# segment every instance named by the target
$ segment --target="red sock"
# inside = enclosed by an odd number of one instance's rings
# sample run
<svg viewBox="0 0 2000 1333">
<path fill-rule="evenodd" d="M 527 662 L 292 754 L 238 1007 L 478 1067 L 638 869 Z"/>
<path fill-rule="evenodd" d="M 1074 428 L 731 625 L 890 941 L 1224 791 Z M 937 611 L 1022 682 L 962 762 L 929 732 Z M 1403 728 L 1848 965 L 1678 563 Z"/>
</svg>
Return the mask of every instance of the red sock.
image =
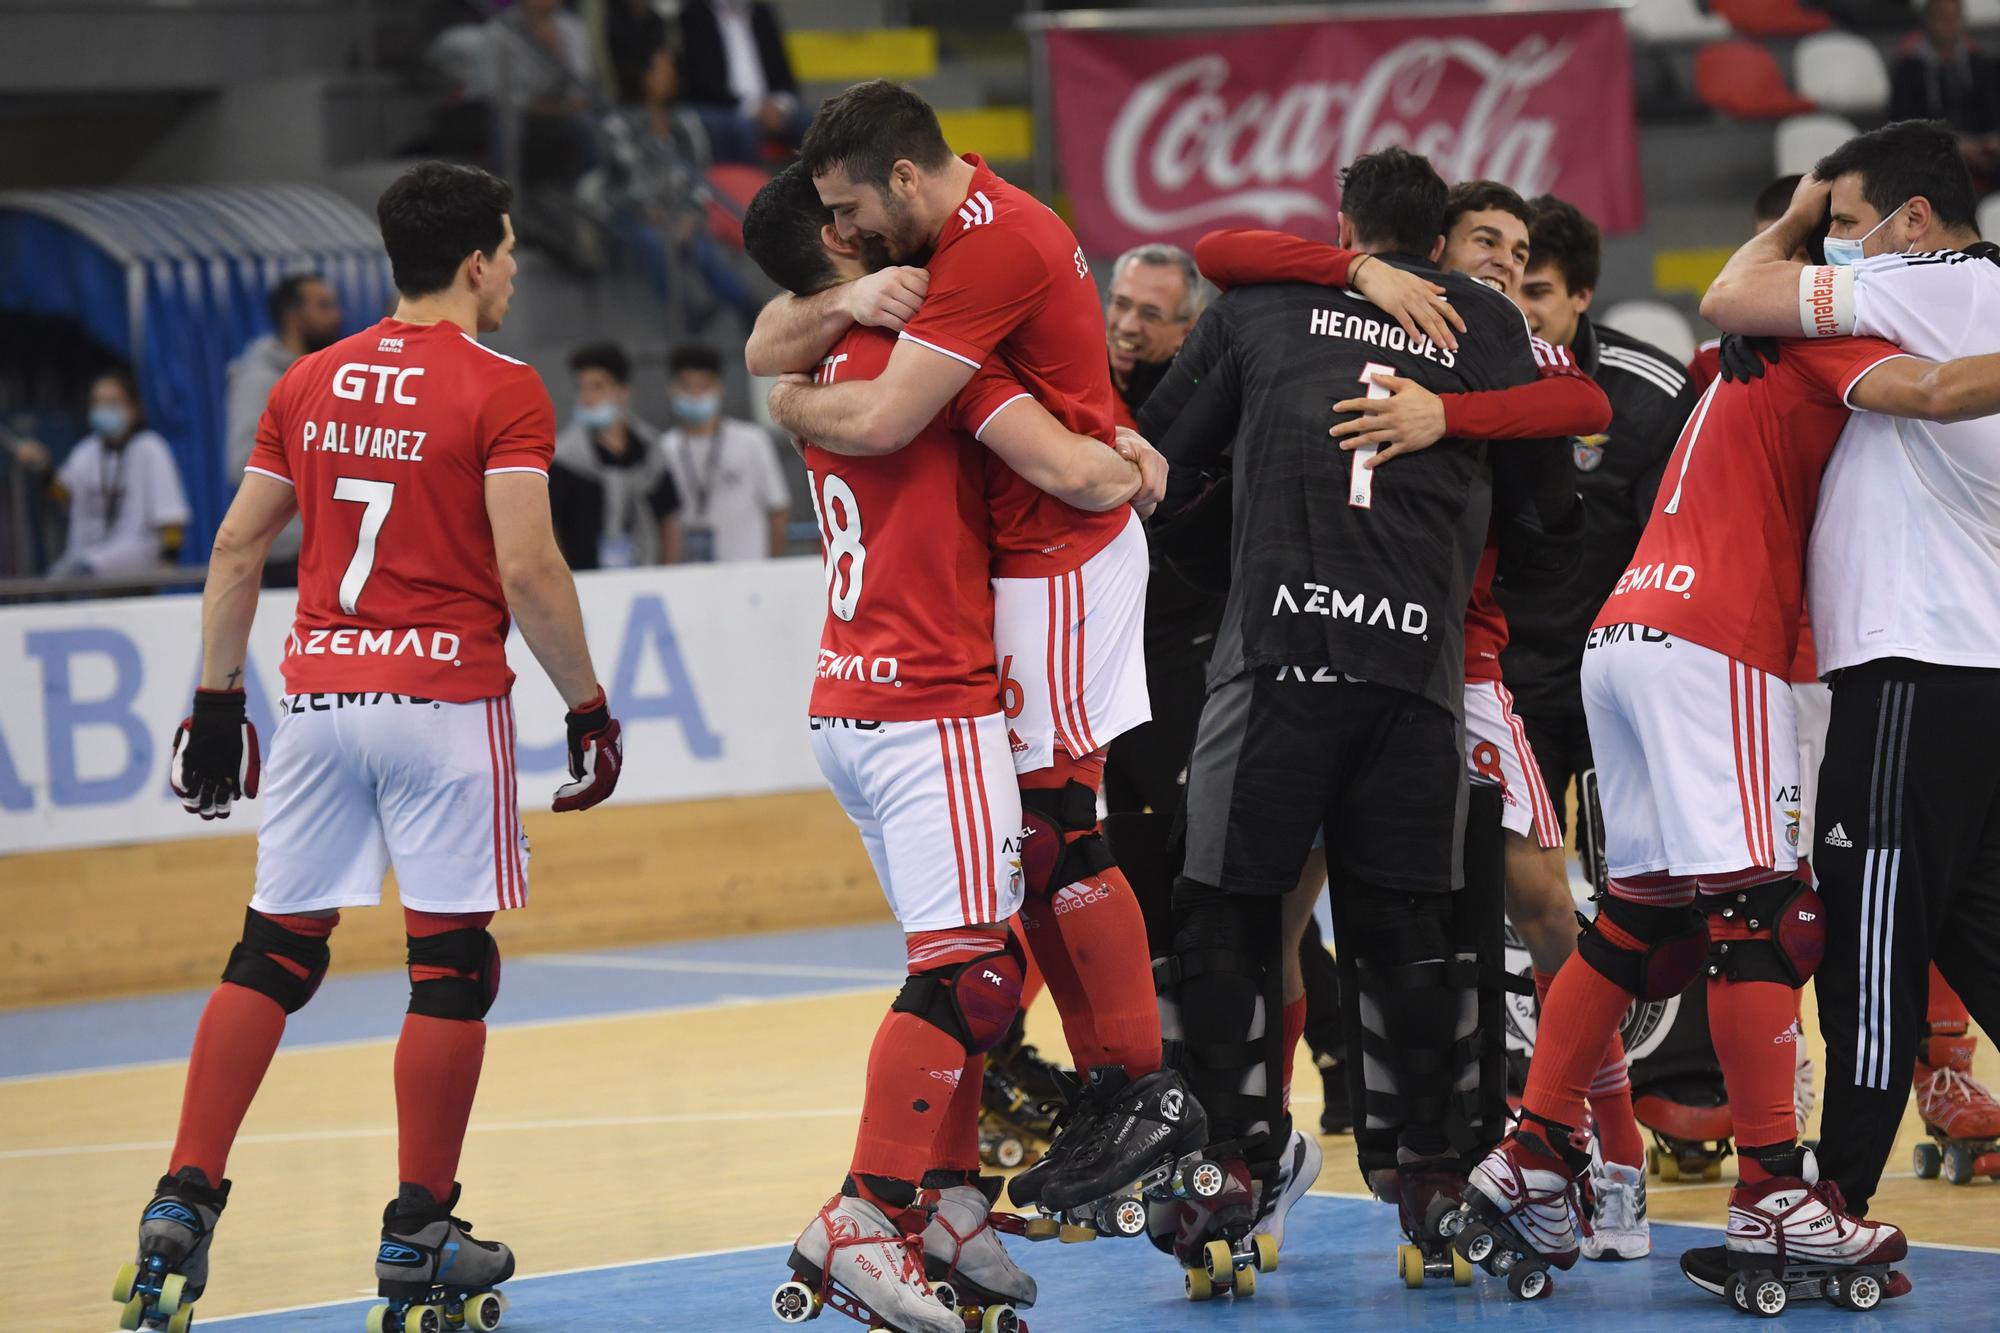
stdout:
<svg viewBox="0 0 2000 1333">
<path fill-rule="evenodd" d="M 182 1113 L 167 1174 L 189 1165 L 200 1169 L 214 1186 L 224 1178 L 228 1153 L 279 1044 L 287 1020 L 283 1007 L 264 993 L 225 981 L 211 994 L 195 1034 L 185 1085 Z M 324 917 L 269 916 L 272 921 L 297 934 L 324 940 L 339 922 L 338 912 Z M 302 979 L 308 971 L 293 960 L 276 955 L 266 956 Z"/>
<path fill-rule="evenodd" d="M 1162 1066 L 1159 1015 L 1142 910 L 1122 873 L 1115 866 L 1060 889 L 1049 899 L 1030 894 L 1018 918 L 1027 942 L 1061 1014 L 1073 1061 L 1080 1071 L 1098 1065 L 1120 1065 L 1133 1080 L 1153 1072 Z M 1056 766 L 1020 777 L 1023 790 L 1060 789 L 1073 779 L 1096 790 L 1104 766 L 1101 752 L 1081 761 L 1058 752 Z M 1071 842 L 1096 832 L 1095 828 L 1069 834 Z"/>
<path fill-rule="evenodd" d="M 1557 1123 L 1573 1127 L 1580 1125 L 1590 1087 L 1602 1063 L 1606 1047 L 1633 996 L 1601 974 L 1578 954 L 1572 954 L 1560 969 L 1548 991 L 1538 1020 L 1536 1044 L 1522 1101 L 1524 1108 Z M 1622 948 L 1635 948 L 1638 942 L 1615 925 L 1600 918 L 1599 931 L 1610 942 Z"/>
<path fill-rule="evenodd" d="M 954 1095 L 953 1080 L 964 1086 L 963 1072 L 968 1062 L 966 1049 L 942 1030 L 911 1013 L 891 1011 L 879 1027 L 870 1055 L 852 1172 L 917 1183 L 931 1169 Z"/>
<path fill-rule="evenodd" d="M 1021 1007 L 1024 1012 L 1029 1009 L 1045 988 L 1045 982 L 1025 934 L 1025 930 L 1017 918 L 1011 925 L 1012 934 L 1020 945 L 1024 964 L 1024 976 L 1021 994 Z"/>
<path fill-rule="evenodd" d="M 1634 1168 L 1642 1168 L 1645 1158 L 1644 1140 L 1634 1112 L 1628 1062 L 1621 1037 L 1615 1031 L 1607 1046 L 1604 1059 L 1591 1086 L 1588 1103 L 1606 1161 Z"/>
<path fill-rule="evenodd" d="M 394 1061 L 394 1084 L 397 1108 L 399 1180 L 424 1187 L 440 1202 L 448 1198 L 457 1177 L 457 1169 L 483 1063 L 487 1027 L 480 1019 L 448 1019 L 413 1013 L 405 1017 Z M 436 914 L 405 910 L 406 930 L 412 936 L 425 937 L 462 929 L 484 929 L 492 920 L 493 913 Z M 413 981 L 464 975 L 445 968 L 416 966 L 411 969 Z"/>
<path fill-rule="evenodd" d="M 1743 1147 L 1788 1144 L 1794 1140 L 1795 1042 L 1799 1039 L 1793 988 L 1778 981 L 1735 981 L 1724 977 L 1707 982 L 1711 1034 L 1725 1083 L 1738 1153 L 1740 1179 L 1755 1184 L 1771 1176 Z M 1711 918 L 1711 928 L 1724 925 L 1721 918 Z"/>
<path fill-rule="evenodd" d="M 1303 1038 L 1307 1015 L 1307 996 L 1303 995 L 1285 1005 L 1282 1018 L 1283 1026 L 1284 1054 L 1282 1068 L 1283 1105 L 1288 1113 L 1290 1109 L 1294 1067 L 1298 1048 Z"/>
<path fill-rule="evenodd" d="M 977 1177 L 981 1166 L 979 1151 L 979 1120 L 986 1055 L 980 1054 L 968 1058 L 959 1078 L 959 1082 L 946 1107 L 944 1122 L 938 1134 L 933 1155 L 935 1168 Z"/>
</svg>

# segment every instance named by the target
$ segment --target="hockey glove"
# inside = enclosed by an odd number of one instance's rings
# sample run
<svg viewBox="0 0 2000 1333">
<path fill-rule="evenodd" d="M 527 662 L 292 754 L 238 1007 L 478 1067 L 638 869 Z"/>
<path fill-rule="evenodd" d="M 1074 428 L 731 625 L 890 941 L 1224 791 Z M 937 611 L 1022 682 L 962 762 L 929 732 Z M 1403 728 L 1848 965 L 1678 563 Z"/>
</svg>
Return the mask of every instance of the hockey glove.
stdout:
<svg viewBox="0 0 2000 1333">
<path fill-rule="evenodd" d="M 242 689 L 220 690 L 197 689 L 190 714 L 175 733 L 170 761 L 170 785 L 188 812 L 207 820 L 230 817 L 233 800 L 257 796 L 260 772 L 260 751 L 257 734 L 247 717 L 245 695 Z"/>
<path fill-rule="evenodd" d="M 1719 349 L 1720 376 L 1726 382 L 1746 382 L 1763 377 L 1767 363 L 1773 365 L 1778 363 L 1780 356 L 1777 340 L 1772 337 L 1728 334 L 1722 338 Z"/>
<path fill-rule="evenodd" d="M 566 717 L 570 782 L 558 788 L 552 808 L 557 812 L 588 809 L 609 797 L 615 789 L 622 767 L 622 744 L 619 723 L 610 716 L 606 697 L 601 687 L 593 699 L 581 707 L 569 711 Z"/>
</svg>

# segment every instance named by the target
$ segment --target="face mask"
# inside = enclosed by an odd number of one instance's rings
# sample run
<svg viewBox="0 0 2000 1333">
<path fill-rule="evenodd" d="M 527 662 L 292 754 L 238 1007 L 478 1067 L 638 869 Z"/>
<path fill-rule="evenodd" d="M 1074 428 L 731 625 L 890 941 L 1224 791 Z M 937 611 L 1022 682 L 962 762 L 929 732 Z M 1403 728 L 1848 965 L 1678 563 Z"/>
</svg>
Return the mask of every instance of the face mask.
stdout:
<svg viewBox="0 0 2000 1333">
<path fill-rule="evenodd" d="M 1850 266 L 1864 258 L 1864 248 L 1866 241 L 1896 216 L 1908 200 L 1885 216 L 1863 236 L 1859 239 L 1826 237 L 1822 243 L 1824 257 L 1829 265 Z"/>
<path fill-rule="evenodd" d="M 719 391 L 705 394 L 693 395 L 674 394 L 672 398 L 673 409 L 679 418 L 693 424 L 701 424 L 713 419 L 719 412 L 721 397 Z"/>
<path fill-rule="evenodd" d="M 130 425 L 130 414 L 125 408 L 101 404 L 91 406 L 88 419 L 91 430 L 105 440 L 117 440 L 125 435 Z"/>
<path fill-rule="evenodd" d="M 592 430 L 600 430 L 610 427 L 620 419 L 621 414 L 617 404 L 607 400 L 592 404 L 579 406 L 576 410 L 576 420 L 586 428 Z"/>
</svg>

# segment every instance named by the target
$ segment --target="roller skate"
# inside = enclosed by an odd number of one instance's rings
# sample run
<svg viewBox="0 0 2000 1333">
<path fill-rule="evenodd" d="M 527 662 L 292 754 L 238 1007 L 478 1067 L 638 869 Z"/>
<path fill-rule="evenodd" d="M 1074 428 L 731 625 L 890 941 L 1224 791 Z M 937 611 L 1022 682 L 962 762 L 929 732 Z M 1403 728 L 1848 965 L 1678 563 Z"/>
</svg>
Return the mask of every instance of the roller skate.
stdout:
<svg viewBox="0 0 2000 1333">
<path fill-rule="evenodd" d="M 208 1250 L 217 1220 L 226 1203 L 230 1182 L 224 1179 L 219 1188 L 211 1187 L 205 1174 L 195 1167 L 183 1167 L 179 1172 L 162 1178 L 140 1221 L 137 1260 L 120 1267 L 111 1297 L 122 1306 L 120 1329 L 167 1329 L 171 1333 L 184 1333 L 193 1323 L 193 1304 L 204 1291 L 208 1266 Z"/>
<path fill-rule="evenodd" d="M 1783 1166 L 1796 1166 L 1796 1174 L 1777 1175 L 1756 1185 L 1739 1182 L 1731 1193 L 1722 1295 L 1739 1309 L 1772 1318 L 1782 1313 L 1791 1299 L 1819 1297 L 1848 1309 L 1866 1312 L 1888 1298 L 1910 1290 L 1907 1278 L 1890 1267 L 1907 1256 L 1907 1241 L 1895 1226 L 1850 1216 L 1837 1184 L 1819 1181 L 1816 1160 L 1810 1149 L 1798 1148 L 1784 1154 Z M 1688 1256 L 1683 1259 L 1683 1270 L 1694 1280 Z"/>
<path fill-rule="evenodd" d="M 1226 1293 L 1244 1299 L 1256 1295 L 1258 1273 L 1274 1271 L 1279 1263 L 1280 1237 L 1253 1229 L 1260 1213 L 1260 1188 L 1242 1157 L 1208 1160 L 1205 1167 L 1221 1175 L 1221 1187 L 1212 1193 L 1174 1199 L 1155 1199 L 1146 1207 L 1147 1229 L 1156 1247 L 1172 1255 L 1183 1269 L 1185 1294 L 1190 1301 L 1204 1302 Z M 1218 1145 L 1224 1152 L 1248 1145 Z"/>
<path fill-rule="evenodd" d="M 1579 1257 L 1579 1202 L 1574 1181 L 1587 1169 L 1587 1158 L 1570 1144 L 1568 1128 L 1525 1115 L 1520 1126 L 1475 1166 L 1467 1181 L 1464 1204 L 1439 1218 L 1435 1228 L 1460 1257 L 1494 1275 L 1504 1275 L 1511 1295 L 1535 1300 L 1554 1291 L 1554 1280 L 1549 1267 L 1567 1271 Z M 1552 1130 L 1569 1151 L 1560 1153 L 1544 1135 Z"/>
<path fill-rule="evenodd" d="M 1651 1132 L 1655 1144 L 1647 1150 L 1647 1171 L 1668 1183 L 1684 1180 L 1720 1180 L 1723 1159 L 1732 1154 L 1733 1121 L 1721 1085 L 1701 1078 L 1691 1081 L 1674 1080 L 1658 1085 L 1635 1097 L 1634 1110 L 1637 1120 Z"/>
<path fill-rule="evenodd" d="M 494 1287 L 512 1277 L 516 1260 L 505 1244 L 473 1238 L 471 1223 L 451 1215 L 462 1188 L 455 1182 L 448 1198 L 440 1203 L 425 1187 L 403 1182 L 398 1196 L 385 1210 L 376 1266 L 379 1293 L 388 1303 L 369 1309 L 365 1333 L 435 1333 L 462 1328 L 484 1333 L 497 1327 L 509 1303 Z"/>
<path fill-rule="evenodd" d="M 925 1276 L 924 1241 L 899 1229 L 880 1208 L 868 1200 L 843 1194 L 832 1197 L 800 1236 L 787 1262 L 794 1276 L 774 1291 L 770 1305 L 779 1322 L 797 1323 L 816 1318 L 823 1309 L 831 1309 L 875 1330 L 885 1327 L 895 1333 L 966 1333 L 965 1321 L 958 1312 L 942 1303 Z"/>
<path fill-rule="evenodd" d="M 1043 1156 L 1055 1130 L 1054 1108 L 1063 1104 L 1074 1085 L 1059 1068 L 1041 1059 L 1036 1047 L 1019 1043 L 1018 1029 L 1004 1044 L 989 1055 L 984 1073 L 979 1131 L 981 1160 L 987 1165 L 1009 1170 L 1029 1164 Z"/>
<path fill-rule="evenodd" d="M 1974 1038 L 1964 1032 L 1930 1035 L 1921 1044 L 1914 1079 L 1917 1107 L 1931 1142 L 1920 1142 L 1913 1151 L 1914 1174 L 1922 1180 L 1942 1176 L 1954 1185 L 1967 1184 L 1981 1174 L 2000 1181 L 2000 1100 L 1970 1076 Z"/>
<path fill-rule="evenodd" d="M 991 1211 L 1003 1183 L 999 1177 L 968 1178 L 953 1172 L 951 1181 L 925 1182 L 933 1214 L 923 1234 L 925 1271 L 939 1302 L 960 1314 L 969 1333 L 1028 1333 L 1028 1325 L 1018 1317 L 1018 1308 L 1032 1307 L 1036 1298 L 1036 1282 L 1016 1265 L 1000 1241 L 1001 1232 L 1023 1233 L 1022 1219 Z"/>
<path fill-rule="evenodd" d="M 1397 1247 L 1398 1271 L 1406 1287 L 1419 1288 L 1427 1282 L 1449 1281 L 1456 1286 L 1471 1285 L 1473 1266 L 1455 1251 L 1442 1229 L 1444 1219 L 1456 1213 L 1464 1204 L 1465 1173 L 1458 1157 L 1420 1158 L 1399 1149 L 1399 1164 L 1394 1172 L 1380 1171 L 1370 1182 L 1378 1198 L 1397 1205 L 1400 1225 L 1409 1241 Z"/>
<path fill-rule="evenodd" d="M 1118 1197 L 1136 1188 L 1151 1192 L 1178 1179 L 1184 1167 L 1194 1174 L 1207 1133 L 1207 1116 L 1178 1071 L 1163 1068 L 1129 1083 L 1122 1069 L 1093 1069 L 1089 1093 L 1095 1109 L 1070 1128 L 1067 1141 L 1056 1144 L 1054 1165 L 1035 1183 L 1035 1201 L 1050 1212 L 1066 1212 Z M 1197 1188 L 1195 1193 L 1213 1197 Z"/>
<path fill-rule="evenodd" d="M 1278 1248 L 1282 1249 L 1288 1214 L 1297 1201 L 1305 1195 L 1316 1181 L 1323 1167 L 1323 1153 L 1315 1137 L 1294 1129 L 1279 1160 L 1276 1178 L 1259 1191 L 1258 1216 L 1251 1228 L 1251 1235 L 1269 1235 Z"/>
</svg>

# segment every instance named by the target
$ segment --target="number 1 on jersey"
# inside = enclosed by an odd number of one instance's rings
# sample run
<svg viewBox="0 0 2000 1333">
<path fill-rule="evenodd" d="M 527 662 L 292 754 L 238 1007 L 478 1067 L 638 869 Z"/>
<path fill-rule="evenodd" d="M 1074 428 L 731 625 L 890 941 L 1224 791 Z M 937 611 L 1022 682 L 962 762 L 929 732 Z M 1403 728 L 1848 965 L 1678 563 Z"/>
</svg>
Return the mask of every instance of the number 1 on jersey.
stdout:
<svg viewBox="0 0 2000 1333">
<path fill-rule="evenodd" d="M 348 477 L 336 478 L 333 494 L 334 500 L 360 503 L 365 506 L 360 523 L 356 549 L 341 580 L 338 595 L 343 613 L 356 615 L 358 600 L 372 572 L 378 538 L 393 502 L 395 487 L 393 483 Z"/>
<path fill-rule="evenodd" d="M 1366 465 L 1377 453 L 1378 445 L 1368 443 L 1352 451 L 1352 463 L 1348 501 L 1351 507 L 1371 508 L 1374 471 Z M 1366 397 L 1370 399 L 1387 398 L 1391 396 L 1390 390 L 1374 381 L 1376 374 L 1395 375 L 1395 367 L 1371 361 L 1365 365 L 1359 378 L 1367 390 Z"/>
</svg>

